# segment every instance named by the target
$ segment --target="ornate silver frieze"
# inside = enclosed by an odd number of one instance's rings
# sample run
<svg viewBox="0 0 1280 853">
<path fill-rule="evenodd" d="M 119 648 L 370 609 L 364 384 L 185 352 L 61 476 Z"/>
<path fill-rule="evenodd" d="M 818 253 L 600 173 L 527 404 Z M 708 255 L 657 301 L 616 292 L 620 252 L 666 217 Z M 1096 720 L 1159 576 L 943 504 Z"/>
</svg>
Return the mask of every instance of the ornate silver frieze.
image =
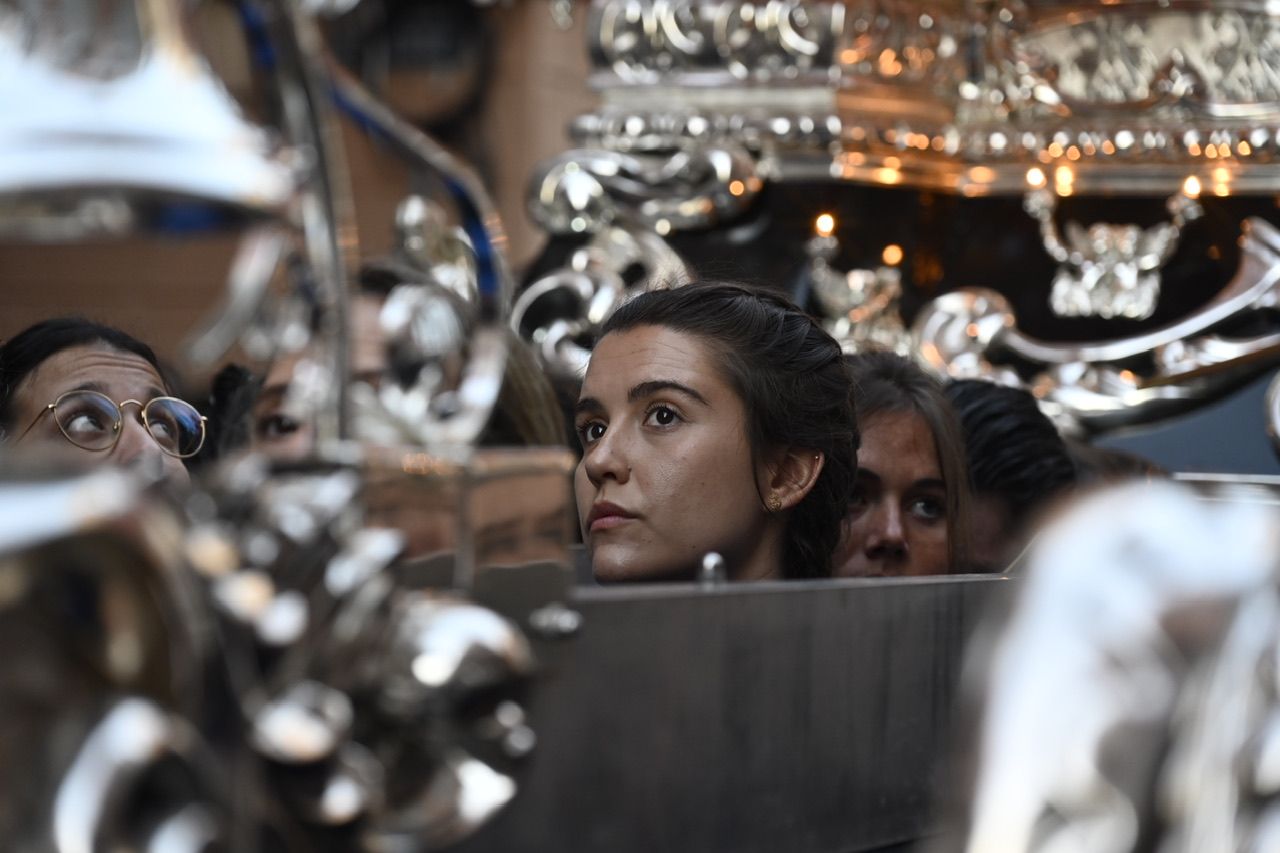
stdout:
<svg viewBox="0 0 1280 853">
<path fill-rule="evenodd" d="M 770 177 L 829 177 L 872 183 L 928 187 L 974 195 L 1023 192 L 1027 168 L 1045 165 L 1073 170 L 1076 191 L 1174 192 L 1190 174 L 1228 194 L 1280 188 L 1275 169 L 1280 106 L 1280 20 L 1264 2 L 1244 2 L 1220 9 L 1193 2 L 1132 0 L 1112 3 L 870 0 L 824 3 L 659 2 L 652 0 L 595 0 L 588 39 L 598 72 L 592 80 L 605 96 L 595 123 L 580 122 L 580 141 L 623 150 L 670 148 L 705 135 L 722 123 L 763 130 L 749 150 L 767 157 Z M 835 127 L 840 141 L 834 151 L 821 131 Z M 804 115 L 813 131 L 793 132 Z M 779 134 L 770 128 L 776 118 L 789 129 Z"/>
<path fill-rule="evenodd" d="M 807 2 L 803 0 L 769 0 L 757 4 L 724 1 L 698 2 L 674 0 L 624 0 L 594 3 L 588 26 L 590 50 L 597 65 L 611 77 L 601 84 L 652 84 L 672 75 L 704 77 L 706 84 L 724 76 L 730 80 L 761 82 L 815 79 L 825 82 L 832 78 L 835 51 L 844 30 L 844 5 L 837 3 Z"/>
<path fill-rule="evenodd" d="M 1008 15 L 996 14 L 991 32 L 1000 58 L 998 72 L 1012 111 L 1041 107 L 1055 112 L 1082 113 L 1101 108 L 1141 109 L 1186 119 L 1202 114 L 1234 119 L 1259 110 L 1274 111 L 1280 102 L 1280 32 L 1266 3 L 1243 3 L 1214 9 L 1210 4 L 1131 2 L 1101 6 L 1035 2 L 1007 4 Z"/>
<path fill-rule="evenodd" d="M 1027 167 L 1047 165 L 1073 170 L 1076 191 L 1173 192 L 1189 174 L 1222 186 L 1226 193 L 1273 189 L 1279 182 L 1267 165 L 1274 162 L 1280 113 L 1275 56 L 1280 39 L 1280 20 L 1262 3 L 1243 3 L 1228 9 L 1206 9 L 1203 3 L 1122 2 L 1099 4 L 1071 2 L 974 3 L 962 31 L 967 68 L 939 67 L 928 80 L 935 85 L 925 90 L 907 64 L 887 60 L 878 76 L 894 95 L 870 99 L 854 97 L 868 70 L 846 67 L 844 79 L 852 82 L 850 95 L 841 95 L 841 114 L 846 120 L 845 157 L 847 178 L 872 181 L 893 176 L 874 172 L 890 157 L 905 161 L 896 182 L 915 183 L 974 194 L 1018 191 Z M 915 4 L 922 13 L 934 4 Z"/>
</svg>

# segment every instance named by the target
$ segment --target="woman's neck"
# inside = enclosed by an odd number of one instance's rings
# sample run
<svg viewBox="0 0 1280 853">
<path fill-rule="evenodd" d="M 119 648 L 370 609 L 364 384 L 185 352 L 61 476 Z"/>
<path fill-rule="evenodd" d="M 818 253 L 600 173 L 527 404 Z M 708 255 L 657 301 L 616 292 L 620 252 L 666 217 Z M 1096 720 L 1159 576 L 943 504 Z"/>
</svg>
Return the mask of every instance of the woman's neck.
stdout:
<svg viewBox="0 0 1280 853">
<path fill-rule="evenodd" d="M 753 581 L 778 580 L 782 579 L 783 538 L 781 525 L 771 519 L 755 546 L 743 559 L 728 561 L 727 569 L 729 579 L 733 581 Z"/>
</svg>

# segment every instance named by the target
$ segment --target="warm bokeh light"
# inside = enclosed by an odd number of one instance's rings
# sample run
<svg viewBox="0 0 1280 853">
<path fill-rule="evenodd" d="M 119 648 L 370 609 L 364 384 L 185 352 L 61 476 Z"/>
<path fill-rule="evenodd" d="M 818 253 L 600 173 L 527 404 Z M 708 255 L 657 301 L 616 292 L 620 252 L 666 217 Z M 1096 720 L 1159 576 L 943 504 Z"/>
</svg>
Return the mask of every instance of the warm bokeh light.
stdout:
<svg viewBox="0 0 1280 853">
<path fill-rule="evenodd" d="M 1026 181 L 1029 186 L 1037 189 L 1046 186 L 1047 179 L 1043 170 L 1037 167 L 1031 167 L 1026 174 Z"/>
<path fill-rule="evenodd" d="M 823 213 L 816 217 L 814 225 L 814 229 L 817 235 L 821 237 L 829 237 L 834 233 L 835 227 L 835 219 L 833 215 L 829 213 Z"/>
<path fill-rule="evenodd" d="M 1201 193 L 1202 189 L 1201 183 L 1197 177 L 1193 175 L 1187 177 L 1183 184 L 1182 190 L 1184 194 L 1191 198 L 1198 198 Z"/>
<path fill-rule="evenodd" d="M 745 190 L 745 184 L 740 180 L 732 180 L 729 184 L 728 188 L 731 195 L 735 196 L 740 196 L 744 194 Z"/>
<path fill-rule="evenodd" d="M 882 260 L 885 265 L 892 266 L 896 266 L 902 262 L 904 256 L 903 249 L 898 244 L 889 244 L 882 250 Z"/>
</svg>

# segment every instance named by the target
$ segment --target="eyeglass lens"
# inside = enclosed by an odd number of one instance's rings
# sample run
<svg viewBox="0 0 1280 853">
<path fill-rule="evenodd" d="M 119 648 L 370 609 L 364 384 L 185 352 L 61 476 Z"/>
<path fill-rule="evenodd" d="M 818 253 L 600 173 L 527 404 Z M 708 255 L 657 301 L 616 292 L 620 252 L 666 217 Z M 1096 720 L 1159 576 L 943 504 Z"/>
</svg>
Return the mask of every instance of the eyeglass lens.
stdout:
<svg viewBox="0 0 1280 853">
<path fill-rule="evenodd" d="M 66 394 L 57 401 L 54 408 L 54 416 L 59 427 L 68 440 L 80 447 L 91 450 L 107 450 L 115 443 L 122 416 L 119 407 L 110 399 L 96 392 L 82 391 Z M 144 408 L 144 421 L 152 437 L 166 453 L 181 457 L 190 456 L 197 452 L 203 442 L 204 426 L 199 413 L 189 404 L 175 398 L 160 397 L 149 401 Z"/>
</svg>

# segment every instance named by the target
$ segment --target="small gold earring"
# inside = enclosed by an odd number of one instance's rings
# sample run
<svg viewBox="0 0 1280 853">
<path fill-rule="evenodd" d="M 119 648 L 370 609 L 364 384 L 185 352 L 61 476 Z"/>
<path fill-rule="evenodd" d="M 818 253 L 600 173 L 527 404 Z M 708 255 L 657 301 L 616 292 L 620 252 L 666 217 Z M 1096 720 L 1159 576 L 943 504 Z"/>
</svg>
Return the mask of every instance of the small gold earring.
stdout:
<svg viewBox="0 0 1280 853">
<path fill-rule="evenodd" d="M 779 512 L 782 508 L 782 500 L 776 495 L 772 495 L 769 501 L 769 507 L 772 512 Z"/>
</svg>

